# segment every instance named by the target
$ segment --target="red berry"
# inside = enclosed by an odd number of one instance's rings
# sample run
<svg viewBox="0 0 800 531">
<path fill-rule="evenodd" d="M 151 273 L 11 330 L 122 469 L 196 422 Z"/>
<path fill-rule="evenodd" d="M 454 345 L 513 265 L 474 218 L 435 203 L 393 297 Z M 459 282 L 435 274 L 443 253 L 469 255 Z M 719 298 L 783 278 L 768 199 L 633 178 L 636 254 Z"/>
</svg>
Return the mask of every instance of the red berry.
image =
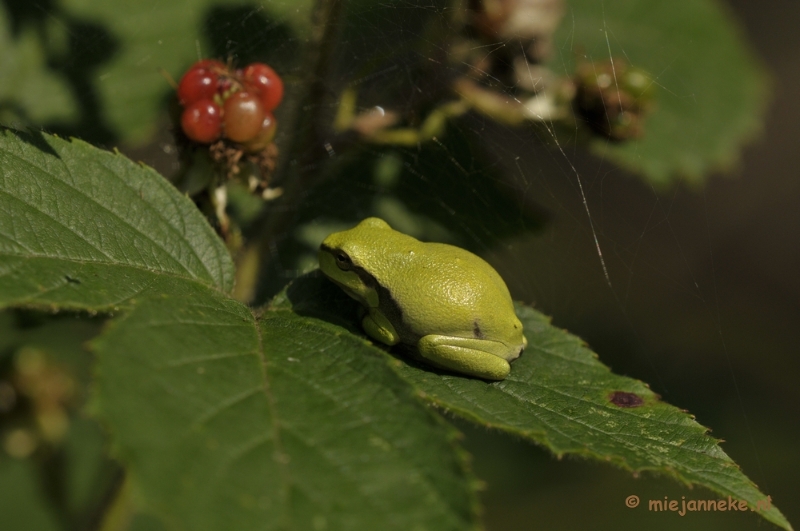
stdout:
<svg viewBox="0 0 800 531">
<path fill-rule="evenodd" d="M 224 120 L 225 136 L 229 139 L 236 142 L 247 142 L 254 138 L 261 129 L 264 118 L 264 111 L 262 103 L 257 97 L 245 91 L 239 91 L 229 96 L 224 105 Z"/>
<path fill-rule="evenodd" d="M 181 119 L 182 128 L 187 137 L 196 142 L 204 144 L 210 143 L 219 138 L 221 131 L 221 114 L 219 106 L 209 99 L 204 99 L 193 103 L 186 108 L 182 114 Z"/>
<path fill-rule="evenodd" d="M 266 112 L 270 112 L 276 108 L 282 99 L 284 89 L 282 80 L 272 68 L 263 63 L 252 63 L 244 69 L 242 75 L 244 83 L 259 96 Z"/>
<path fill-rule="evenodd" d="M 253 138 L 245 144 L 245 149 L 250 152 L 255 153 L 263 150 L 271 143 L 275 136 L 277 127 L 277 123 L 274 117 L 271 113 L 265 113 L 261 128 L 254 138 Z"/>
<path fill-rule="evenodd" d="M 219 80 L 217 74 L 205 68 L 199 68 L 193 67 L 185 73 L 180 82 L 178 88 L 178 97 L 181 104 L 186 106 L 201 100 L 205 100 L 212 99 L 216 92 L 219 84 Z"/>
</svg>

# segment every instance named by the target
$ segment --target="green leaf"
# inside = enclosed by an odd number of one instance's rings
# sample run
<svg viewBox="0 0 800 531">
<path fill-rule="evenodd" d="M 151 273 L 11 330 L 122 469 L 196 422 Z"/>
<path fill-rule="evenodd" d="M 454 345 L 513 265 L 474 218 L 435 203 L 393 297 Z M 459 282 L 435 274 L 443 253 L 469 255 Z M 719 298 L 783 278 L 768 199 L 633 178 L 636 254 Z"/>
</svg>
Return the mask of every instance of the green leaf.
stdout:
<svg viewBox="0 0 800 531">
<path fill-rule="evenodd" d="M 8 502 L 8 506 L 0 503 L 0 529 L 47 529 L 57 524 L 46 524 L 46 520 L 54 518 L 62 524 L 59 529 L 66 523 L 82 528 L 90 524 L 119 467 L 110 461 L 105 452 L 106 439 L 99 425 L 78 412 L 87 393 L 91 357 L 84 344 L 99 332 L 103 319 L 78 318 L 73 314 L 50 315 L 22 310 L 0 312 L 0 337 L 10 337 L 12 341 L 0 346 L 0 381 L 13 382 L 19 378 L 19 364 L 3 358 L 17 354 L 38 354 L 51 370 L 58 371 L 62 380 L 70 383 L 64 386 L 75 393 L 67 398 L 65 410 L 68 420 L 66 436 L 50 445 L 42 440 L 34 414 L 30 409 L 30 397 L 18 394 L 11 411 L 0 411 L 0 440 L 4 441 L 12 430 L 22 428 L 33 437 L 40 450 L 23 459 L 7 458 L 6 448 L 0 448 L 0 469 L 6 466 L 6 472 L 0 472 L 5 481 L 0 481 L 0 499 Z M 54 380 L 39 380 L 40 387 Z"/>
<path fill-rule="evenodd" d="M 82 415 L 76 415 L 71 418 L 68 436 L 64 444 L 63 453 L 66 464 L 65 485 L 68 506 L 75 519 L 87 526 L 91 524 L 91 520 L 97 517 L 96 512 L 98 508 L 104 506 L 105 499 L 115 488 L 115 484 L 123 473 L 119 463 L 113 462 L 107 454 L 108 438 L 99 423 Z"/>
<path fill-rule="evenodd" d="M 311 322 L 284 310 L 267 311 L 258 319 L 244 306 L 211 289 L 191 287 L 192 296 L 166 295 L 140 302 L 129 314 L 117 320 L 95 345 L 98 356 L 97 406 L 113 433 L 118 455 L 130 466 L 141 496 L 150 508 L 188 530 L 261 529 L 469 529 L 475 518 L 475 495 L 460 452 L 453 441 L 454 431 L 417 401 L 410 388 L 391 371 L 379 353 L 363 354 L 364 342 L 325 323 Z"/>
<path fill-rule="evenodd" d="M 19 342 L 20 332 L 16 325 L 16 320 L 14 315 L 9 311 L 0 311 L 0 362 L 4 361 L 5 357 L 10 356 L 13 352 L 13 347 Z"/>
<path fill-rule="evenodd" d="M 5 456 L 4 452 L 0 452 L 0 528 L 9 530 L 22 531 L 58 531 L 62 529 L 57 516 L 49 505 L 38 485 L 39 473 L 33 461 L 29 460 L 18 460 Z"/>
<path fill-rule="evenodd" d="M 641 381 L 613 374 L 579 338 L 551 325 L 548 318 L 529 308 L 518 305 L 518 314 L 523 323 L 529 344 L 521 357 L 513 363 L 511 375 L 505 380 L 492 383 L 450 374 L 401 358 L 392 364 L 400 375 L 414 386 L 431 404 L 481 425 L 502 430 L 541 444 L 558 456 L 573 454 L 609 462 L 634 472 L 651 471 L 667 474 L 688 485 L 702 485 L 724 496 L 746 500 L 751 507 L 766 498 L 719 446 L 719 441 L 708 435 L 707 429 L 695 422 L 691 415 L 662 401 Z M 356 320 L 355 303 L 345 296 L 318 272 L 300 278 L 274 301 L 275 307 L 290 308 L 302 315 L 325 320 L 342 327 L 341 333 L 353 332 Z M 760 512 L 766 519 L 785 529 L 792 528 L 776 507 Z M 372 356 L 377 348 L 364 344 L 361 348 L 364 356 Z"/>
<path fill-rule="evenodd" d="M 665 185 L 681 177 L 699 184 L 708 172 L 731 167 L 738 159 L 740 146 L 760 131 L 767 98 L 766 76 L 743 40 L 735 22 L 718 2 L 710 0 L 683 0 L 654 2 L 650 0 L 619 0 L 612 2 L 598 2 L 594 0 L 569 0 L 569 13 L 556 35 L 557 53 L 551 64 L 556 71 L 569 75 L 579 54 L 595 61 L 608 61 L 610 56 L 646 70 L 657 79 L 656 108 L 645 120 L 645 135 L 639 140 L 615 144 L 600 139 L 593 142 L 592 151 L 644 176 L 654 184 Z"/>
<path fill-rule="evenodd" d="M 68 141 L 38 133 L 19 133 L 8 130 L 0 132 L 0 307 L 10 304 L 98 310 L 123 306 L 155 282 L 184 278 L 229 292 L 233 283 L 233 265 L 225 247 L 190 200 L 179 193 L 159 174 L 120 155 L 100 150 L 78 140 Z"/>
<path fill-rule="evenodd" d="M 327 528 L 332 529 L 394 528 L 468 529 L 476 522 L 475 486 L 455 439 L 456 432 L 416 399 L 412 389 L 387 367 L 380 354 L 364 357 L 359 350 L 363 340 L 349 336 L 340 337 L 325 323 L 308 323 L 288 311 L 268 311 L 257 320 L 250 310 L 227 296 L 233 271 L 226 251 L 194 206 L 153 171 L 77 141 L 6 131 L 0 137 L 0 255 L 4 269 L 0 278 L 0 300 L 4 305 L 124 311 L 96 343 L 99 361 L 95 404 L 113 433 L 116 452 L 130 469 L 138 495 L 169 523 L 191 529 Z"/>
</svg>

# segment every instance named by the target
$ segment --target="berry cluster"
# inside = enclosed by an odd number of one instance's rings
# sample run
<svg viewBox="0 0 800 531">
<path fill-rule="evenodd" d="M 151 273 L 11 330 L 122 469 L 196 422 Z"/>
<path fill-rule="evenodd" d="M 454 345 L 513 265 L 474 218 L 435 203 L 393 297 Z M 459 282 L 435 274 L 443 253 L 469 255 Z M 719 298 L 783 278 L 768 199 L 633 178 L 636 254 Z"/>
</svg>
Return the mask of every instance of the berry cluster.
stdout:
<svg viewBox="0 0 800 531">
<path fill-rule="evenodd" d="M 617 59 L 613 62 L 609 61 L 579 64 L 576 69 L 575 77 L 576 93 L 574 104 L 579 115 L 592 130 L 613 140 L 624 141 L 641 137 L 644 132 L 644 119 L 652 107 L 655 83 L 652 77 L 646 72 Z"/>
<path fill-rule="evenodd" d="M 210 144 L 222 138 L 241 144 L 242 149 L 251 153 L 256 153 L 266 148 L 273 140 L 276 129 L 276 122 L 272 113 L 281 101 L 283 94 L 283 82 L 271 67 L 262 63 L 253 63 L 242 69 L 234 69 L 217 60 L 205 59 L 195 63 L 183 76 L 178 86 L 177 95 L 182 108 L 181 127 L 187 137 L 197 143 Z"/>
</svg>

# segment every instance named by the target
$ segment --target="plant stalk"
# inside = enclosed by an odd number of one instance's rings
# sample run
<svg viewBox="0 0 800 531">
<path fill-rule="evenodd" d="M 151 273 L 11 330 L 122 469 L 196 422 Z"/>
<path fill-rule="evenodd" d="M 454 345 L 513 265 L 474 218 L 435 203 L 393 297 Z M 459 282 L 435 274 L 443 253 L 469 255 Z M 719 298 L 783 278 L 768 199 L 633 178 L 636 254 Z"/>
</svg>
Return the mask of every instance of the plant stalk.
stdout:
<svg viewBox="0 0 800 531">
<path fill-rule="evenodd" d="M 298 205 L 319 178 L 318 162 L 327 155 L 324 145 L 324 134 L 327 128 L 323 123 L 324 113 L 315 111 L 321 108 L 328 91 L 326 84 L 344 0 L 317 0 L 313 8 L 311 33 L 302 68 L 306 75 L 298 96 L 292 100 L 289 129 L 292 133 L 287 147 L 280 156 L 275 180 L 285 189 L 283 195 L 265 209 L 255 224 L 257 232 L 253 236 L 251 245 L 257 246 L 259 257 L 259 267 L 254 269 L 256 275 L 265 270 L 271 259 L 271 250 L 277 237 L 288 229 L 295 215 Z M 257 287 L 253 302 L 259 303 L 261 289 Z"/>
</svg>

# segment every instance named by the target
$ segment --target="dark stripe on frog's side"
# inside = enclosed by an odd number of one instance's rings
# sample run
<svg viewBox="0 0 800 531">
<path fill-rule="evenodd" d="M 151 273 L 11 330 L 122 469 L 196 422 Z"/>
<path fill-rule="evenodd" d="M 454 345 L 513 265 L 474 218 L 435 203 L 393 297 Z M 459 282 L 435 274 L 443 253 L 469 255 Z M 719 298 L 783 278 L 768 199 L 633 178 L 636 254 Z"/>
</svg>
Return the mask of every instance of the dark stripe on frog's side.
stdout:
<svg viewBox="0 0 800 531">
<path fill-rule="evenodd" d="M 365 285 L 375 290 L 378 294 L 379 308 L 384 315 L 388 318 L 391 323 L 404 323 L 403 330 L 396 330 L 401 336 L 401 342 L 412 344 L 416 344 L 422 336 L 412 335 L 408 334 L 408 327 L 403 319 L 403 313 L 389 291 L 384 287 L 370 274 L 365 270 L 356 264 L 352 264 L 350 271 L 354 272 Z M 333 249 L 325 245 L 321 245 L 321 249 L 332 254 L 336 253 Z"/>
</svg>

